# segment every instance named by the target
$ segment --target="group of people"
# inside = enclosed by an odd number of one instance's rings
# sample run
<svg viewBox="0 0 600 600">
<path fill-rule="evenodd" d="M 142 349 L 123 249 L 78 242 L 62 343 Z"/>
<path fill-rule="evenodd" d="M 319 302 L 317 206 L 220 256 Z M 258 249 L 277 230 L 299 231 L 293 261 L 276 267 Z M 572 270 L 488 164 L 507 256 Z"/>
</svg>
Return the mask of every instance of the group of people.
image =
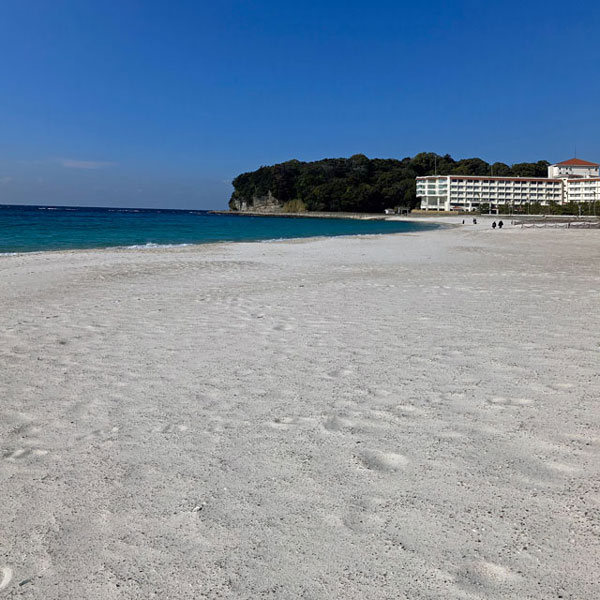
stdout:
<svg viewBox="0 0 600 600">
<path fill-rule="evenodd" d="M 500 230 L 505 225 L 501 219 L 498 223 L 495 221 L 492 222 L 492 229 L 496 229 L 497 226 Z M 477 219 L 475 218 L 473 218 L 472 222 L 474 223 L 472 224 L 477 224 Z M 465 220 L 463 218 L 462 222 L 463 226 L 465 224 Z"/>
</svg>

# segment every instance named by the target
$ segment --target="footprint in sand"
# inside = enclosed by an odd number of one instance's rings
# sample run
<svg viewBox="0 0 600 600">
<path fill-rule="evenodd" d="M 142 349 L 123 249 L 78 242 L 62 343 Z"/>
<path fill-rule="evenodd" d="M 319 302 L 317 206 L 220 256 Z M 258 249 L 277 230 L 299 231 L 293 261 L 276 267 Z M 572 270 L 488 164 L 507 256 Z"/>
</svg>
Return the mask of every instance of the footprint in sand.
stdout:
<svg viewBox="0 0 600 600">
<path fill-rule="evenodd" d="M 363 511 L 357 510 L 358 511 L 351 512 L 345 515 L 342 520 L 342 524 L 347 528 L 356 533 L 365 533 L 374 534 L 380 530 L 384 524 L 383 520 L 380 516 Z"/>
<path fill-rule="evenodd" d="M 381 401 L 385 401 L 395 397 L 394 392 L 390 390 L 385 388 L 378 387 L 372 388 L 368 388 L 367 393 L 372 396 L 380 400 Z"/>
<path fill-rule="evenodd" d="M 328 373 L 329 378 L 333 378 L 334 379 L 347 377 L 353 374 L 353 370 L 346 368 L 339 368 L 341 369 L 336 369 Z"/>
<path fill-rule="evenodd" d="M 40 428 L 30 423 L 23 423 L 13 429 L 11 433 L 14 435 L 17 435 L 21 437 L 32 436 L 36 435 L 40 432 Z"/>
<path fill-rule="evenodd" d="M 254 374 L 256 370 L 248 368 L 246 369 L 235 370 L 234 375 L 236 375 L 234 376 L 243 378 L 248 377 Z"/>
<path fill-rule="evenodd" d="M 459 576 L 465 584 L 476 585 L 478 588 L 495 586 L 514 582 L 520 579 L 520 576 L 501 565 L 486 561 L 476 562 L 470 564 L 461 572 Z"/>
<path fill-rule="evenodd" d="M 14 450 L 10 450 L 4 453 L 2 457 L 7 460 L 18 460 L 27 457 L 31 453 L 31 449 L 27 448 L 21 448 Z"/>
<path fill-rule="evenodd" d="M 269 426 L 276 429 L 285 429 L 283 430 L 289 429 L 298 424 L 299 420 L 295 417 L 276 417 L 273 421 L 269 422 Z"/>
<path fill-rule="evenodd" d="M 510 398 L 498 396 L 487 400 L 491 405 L 502 406 L 527 406 L 533 403 L 532 399 L 522 398 Z"/>
<path fill-rule="evenodd" d="M 560 474 L 571 475 L 581 473 L 582 469 L 581 467 L 557 461 L 546 462 L 546 466 L 550 469 Z"/>
<path fill-rule="evenodd" d="M 110 429 L 95 429 L 88 433 L 77 436 L 76 438 L 78 441 L 85 440 L 94 440 L 99 438 L 105 441 L 108 439 L 112 439 L 112 435 L 119 433 L 119 427 L 115 426 Z"/>
<path fill-rule="evenodd" d="M 409 404 L 398 404 L 393 407 L 392 412 L 396 415 L 402 417 L 420 417 L 425 415 L 425 411 L 422 409 Z"/>
<path fill-rule="evenodd" d="M 268 423 L 269 426 L 276 429 L 282 429 L 286 430 L 301 426 L 312 426 L 319 420 L 313 417 L 291 416 L 283 416 L 281 417 L 276 417 Z"/>
<path fill-rule="evenodd" d="M 466 396 L 466 394 L 462 392 L 446 392 L 439 395 L 442 400 L 450 402 L 464 399 Z"/>
<path fill-rule="evenodd" d="M 409 462 L 407 458 L 400 454 L 389 452 L 385 452 L 370 450 L 366 450 L 357 457 L 361 465 L 367 469 L 385 472 L 395 472 L 405 467 Z"/>
<path fill-rule="evenodd" d="M 324 429 L 331 432 L 340 432 L 353 427 L 355 423 L 348 419 L 335 415 L 331 415 L 326 418 L 323 424 Z"/>
<path fill-rule="evenodd" d="M 180 424 L 173 424 L 171 423 L 166 425 L 159 429 L 160 434 L 161 433 L 167 433 L 178 432 L 182 433 L 188 430 L 188 426 Z"/>
<path fill-rule="evenodd" d="M 550 384 L 549 387 L 554 390 L 557 391 L 567 391 L 572 389 L 576 386 L 575 385 L 570 383 L 557 383 L 553 384 Z"/>
<path fill-rule="evenodd" d="M 12 579 L 13 575 L 12 569 L 8 567 L 3 567 L 0 571 L 1 576 L 0 581 L 0 591 L 8 587 Z"/>
<path fill-rule="evenodd" d="M 14 461 L 23 459 L 31 455 L 36 456 L 43 456 L 49 453 L 47 452 L 49 451 L 36 448 L 19 448 L 14 450 L 10 450 L 6 452 L 1 457 L 6 460 L 14 460 Z"/>
</svg>

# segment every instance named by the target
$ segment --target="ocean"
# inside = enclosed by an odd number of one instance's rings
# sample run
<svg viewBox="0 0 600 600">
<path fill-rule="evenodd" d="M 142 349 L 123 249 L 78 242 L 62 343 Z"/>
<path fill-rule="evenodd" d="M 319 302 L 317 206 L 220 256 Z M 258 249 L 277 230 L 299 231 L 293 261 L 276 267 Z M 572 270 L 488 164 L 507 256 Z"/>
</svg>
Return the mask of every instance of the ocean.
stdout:
<svg viewBox="0 0 600 600">
<path fill-rule="evenodd" d="M 323 236 L 340 236 L 414 232 L 438 227 L 432 224 L 371 220 L 320 218 L 260 217 L 245 215 L 214 214 L 206 211 L 110 208 L 29 206 L 0 205 L 0 253 L 119 247 L 155 247 L 199 244 L 223 241 L 262 241 Z"/>
</svg>

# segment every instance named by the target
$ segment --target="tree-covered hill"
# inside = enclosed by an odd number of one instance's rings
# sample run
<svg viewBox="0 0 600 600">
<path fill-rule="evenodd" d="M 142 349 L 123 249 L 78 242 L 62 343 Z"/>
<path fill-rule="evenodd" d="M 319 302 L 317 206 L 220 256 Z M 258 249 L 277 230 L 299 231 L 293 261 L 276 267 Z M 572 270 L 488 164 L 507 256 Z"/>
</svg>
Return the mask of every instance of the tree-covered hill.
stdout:
<svg viewBox="0 0 600 600">
<path fill-rule="evenodd" d="M 241 174 L 233 180 L 234 190 L 229 205 L 232 210 L 253 210 L 266 208 L 296 212 L 304 210 L 316 211 L 381 212 L 385 209 L 401 205 L 413 208 L 417 204 L 415 182 L 417 176 L 438 174 L 546 177 L 548 162 L 524 163 L 509 165 L 497 162 L 492 165 L 478 158 L 455 160 L 449 155 L 441 156 L 431 153 L 420 153 L 415 156 L 402 159 L 370 159 L 361 154 L 346 158 L 325 159 L 313 162 L 304 162 L 293 160 L 271 166 L 264 166 L 253 172 Z"/>
</svg>

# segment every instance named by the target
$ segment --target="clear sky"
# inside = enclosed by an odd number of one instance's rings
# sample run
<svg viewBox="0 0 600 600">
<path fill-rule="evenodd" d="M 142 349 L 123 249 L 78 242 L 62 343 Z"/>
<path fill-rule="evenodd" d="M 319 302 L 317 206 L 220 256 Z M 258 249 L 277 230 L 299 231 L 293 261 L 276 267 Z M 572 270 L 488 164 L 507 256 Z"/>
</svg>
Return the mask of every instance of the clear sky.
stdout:
<svg viewBox="0 0 600 600">
<path fill-rule="evenodd" d="M 232 190 L 230 180 L 241 172 L 289 159 L 310 160 L 363 153 L 370 157 L 400 158 L 423 151 L 511 163 L 544 159 L 554 162 L 576 156 L 600 162 L 600 130 L 598 114 L 600 95 L 600 3 L 593 1 L 428 2 L 328 0 L 310 2 L 201 0 L 2 0 L 0 7 L 0 203 L 197 208 L 224 208 Z"/>
</svg>

